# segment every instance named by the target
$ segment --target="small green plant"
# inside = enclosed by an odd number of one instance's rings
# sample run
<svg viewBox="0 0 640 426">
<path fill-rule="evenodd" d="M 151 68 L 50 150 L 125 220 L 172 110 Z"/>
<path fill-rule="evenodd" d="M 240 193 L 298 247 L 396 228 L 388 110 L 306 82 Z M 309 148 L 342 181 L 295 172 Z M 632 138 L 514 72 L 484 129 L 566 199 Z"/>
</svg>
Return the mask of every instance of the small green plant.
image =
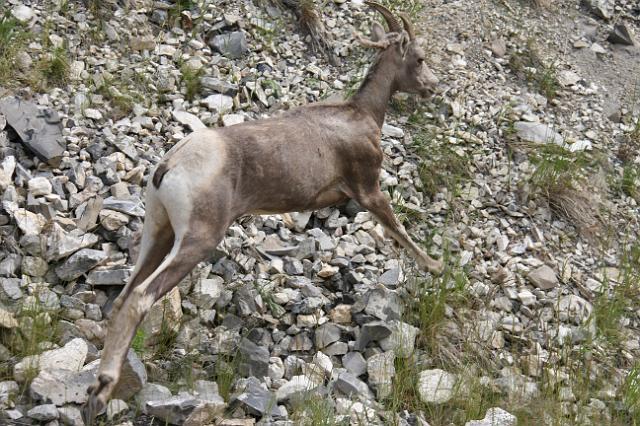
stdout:
<svg viewBox="0 0 640 426">
<path fill-rule="evenodd" d="M 462 183 L 470 179 L 471 176 L 469 167 L 470 159 L 466 152 L 455 150 L 455 146 L 450 145 L 445 141 L 436 139 L 433 133 L 426 128 L 418 128 L 413 138 L 414 148 L 420 158 L 419 173 L 421 180 L 423 193 L 429 197 L 433 197 L 445 187 L 449 193 L 456 193 Z"/>
<path fill-rule="evenodd" d="M 403 12 L 406 13 L 414 20 L 418 17 L 420 12 L 424 9 L 424 2 L 417 0 L 381 0 L 380 3 L 390 9 L 392 12 L 397 13 Z"/>
<path fill-rule="evenodd" d="M 107 101 L 109 101 L 112 108 L 112 115 L 114 119 L 118 120 L 130 114 L 133 110 L 134 105 L 136 101 L 140 100 L 140 96 L 136 93 L 130 91 L 126 85 L 115 79 L 105 79 L 104 84 L 97 88 L 97 93 L 101 94 Z"/>
<path fill-rule="evenodd" d="M 304 393 L 301 397 L 295 398 L 292 402 L 293 409 L 292 418 L 297 425 L 304 426 L 339 426 L 336 419 L 335 408 L 331 399 L 319 396 L 316 392 L 311 391 Z"/>
<path fill-rule="evenodd" d="M 60 87 L 67 83 L 70 66 L 66 50 L 63 46 L 55 48 L 51 53 L 46 53 L 40 61 L 38 67 L 41 75 L 48 86 L 55 86 Z"/>
<path fill-rule="evenodd" d="M 204 73 L 204 68 L 197 69 L 187 64 L 185 64 L 180 67 L 181 76 L 181 80 L 185 87 L 186 91 L 186 100 L 192 101 L 198 96 L 201 91 L 202 87 L 201 78 Z"/>
<path fill-rule="evenodd" d="M 0 17 L 0 85 L 7 86 L 12 85 L 19 81 L 20 73 L 16 66 L 16 58 L 19 52 L 24 49 L 29 38 L 28 34 L 20 23 L 11 15 L 8 9 Z"/>
<path fill-rule="evenodd" d="M 624 404 L 631 415 L 633 419 L 633 425 L 640 424 L 640 366 L 636 364 L 630 371 L 625 380 L 622 390 L 622 396 Z"/>
<path fill-rule="evenodd" d="M 597 217 L 597 211 L 593 201 L 593 195 L 584 190 L 588 170 L 593 164 L 584 152 L 573 153 L 553 143 L 548 143 L 535 149 L 529 158 L 536 168 L 528 182 L 530 186 L 530 192 L 543 197 L 548 203 L 551 210 L 557 217 L 566 219 L 582 232 L 591 233 L 598 228 L 599 221 Z"/>
<path fill-rule="evenodd" d="M 220 395 L 227 401 L 229 400 L 234 382 L 237 375 L 238 368 L 240 361 L 239 353 L 225 354 L 220 354 L 216 361 L 214 369 L 214 379 L 218 385 Z"/>
<path fill-rule="evenodd" d="M 608 277 L 604 274 L 603 289 L 594 302 L 594 316 L 599 333 L 611 344 L 615 344 L 620 341 L 621 320 L 625 315 L 629 315 L 632 308 L 640 297 L 640 272 L 637 267 L 640 261 L 640 244 L 634 243 L 624 249 L 620 259 L 619 277 Z"/>
<path fill-rule="evenodd" d="M 513 53 L 509 60 L 509 65 L 512 70 L 518 74 L 522 75 L 527 81 L 537 87 L 538 91 L 550 100 L 556 97 L 559 86 L 557 79 L 557 68 L 554 62 L 543 59 L 542 55 L 534 40 L 530 38 L 523 49 L 519 52 Z"/>
<path fill-rule="evenodd" d="M 638 189 L 638 183 L 640 179 L 640 171 L 637 166 L 632 164 L 628 164 L 623 167 L 623 174 L 621 178 L 620 185 L 620 189 L 624 194 L 637 200 L 640 200 L 640 193 Z"/>
<path fill-rule="evenodd" d="M 146 338 L 144 330 L 139 326 L 132 341 L 131 347 L 139 356 L 143 356 L 146 351 L 145 344 L 145 338 Z"/>
</svg>

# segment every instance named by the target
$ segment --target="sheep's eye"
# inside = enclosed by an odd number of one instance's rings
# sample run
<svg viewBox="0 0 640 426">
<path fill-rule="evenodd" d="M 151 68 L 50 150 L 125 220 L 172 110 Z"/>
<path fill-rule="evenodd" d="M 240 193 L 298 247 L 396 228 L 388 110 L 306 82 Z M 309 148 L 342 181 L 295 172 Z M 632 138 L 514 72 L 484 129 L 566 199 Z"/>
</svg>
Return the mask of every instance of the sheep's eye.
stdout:
<svg viewBox="0 0 640 426">
<path fill-rule="evenodd" d="M 418 64 L 422 64 L 426 61 L 425 60 L 424 58 L 418 58 Z"/>
</svg>

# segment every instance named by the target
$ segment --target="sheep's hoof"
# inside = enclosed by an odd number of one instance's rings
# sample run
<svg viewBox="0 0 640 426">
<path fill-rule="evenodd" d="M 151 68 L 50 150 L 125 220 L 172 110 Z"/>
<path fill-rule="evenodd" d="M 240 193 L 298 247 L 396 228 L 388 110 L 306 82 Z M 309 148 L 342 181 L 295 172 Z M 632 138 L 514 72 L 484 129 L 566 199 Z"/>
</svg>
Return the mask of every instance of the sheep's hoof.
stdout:
<svg viewBox="0 0 640 426">
<path fill-rule="evenodd" d="M 90 426 L 94 424 L 95 418 L 105 409 L 109 391 L 115 379 L 105 374 L 100 374 L 95 384 L 91 385 L 88 390 L 89 397 L 82 410 L 82 415 L 85 426 Z"/>
</svg>

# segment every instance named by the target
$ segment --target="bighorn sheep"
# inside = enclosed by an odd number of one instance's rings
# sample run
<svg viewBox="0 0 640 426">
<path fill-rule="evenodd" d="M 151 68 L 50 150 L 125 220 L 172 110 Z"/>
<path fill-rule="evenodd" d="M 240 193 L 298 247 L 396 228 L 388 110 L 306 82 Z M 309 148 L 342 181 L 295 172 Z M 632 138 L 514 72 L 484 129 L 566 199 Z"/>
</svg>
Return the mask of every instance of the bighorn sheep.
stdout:
<svg viewBox="0 0 640 426">
<path fill-rule="evenodd" d="M 173 288 L 201 261 L 215 249 L 234 220 L 247 213 L 268 214 L 313 210 L 354 199 L 373 214 L 400 245 L 411 252 L 421 267 L 435 273 L 441 272 L 442 263 L 432 258 L 415 244 L 395 217 L 389 203 L 378 186 L 383 154 L 379 143 L 388 101 L 396 91 L 428 95 L 439 81 L 425 63 L 425 54 L 416 39 L 411 23 L 406 15 L 400 15 L 401 22 L 384 6 L 367 0 L 368 5 L 383 15 L 389 27 L 388 34 L 379 23 L 373 23 L 371 39 L 357 38 L 365 46 L 379 49 L 379 53 L 357 93 L 345 102 L 312 104 L 298 108 L 277 117 L 228 127 L 195 131 L 171 148 L 157 167 L 147 187 L 146 212 L 139 256 L 130 280 L 113 305 L 96 383 L 89 388 L 89 398 L 83 412 L 88 424 L 104 407 L 120 377 L 121 369 L 136 329 L 152 304 Z"/>
</svg>

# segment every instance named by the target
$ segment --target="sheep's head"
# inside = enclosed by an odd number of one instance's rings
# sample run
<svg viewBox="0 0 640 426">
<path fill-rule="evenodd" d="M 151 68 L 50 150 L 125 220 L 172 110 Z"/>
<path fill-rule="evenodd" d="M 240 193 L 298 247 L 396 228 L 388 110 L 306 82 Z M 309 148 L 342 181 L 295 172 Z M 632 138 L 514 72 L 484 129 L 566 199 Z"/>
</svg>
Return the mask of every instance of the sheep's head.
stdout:
<svg viewBox="0 0 640 426">
<path fill-rule="evenodd" d="M 389 9 L 375 2 L 367 1 L 365 3 L 383 15 L 389 27 L 388 33 L 377 21 L 372 26 L 370 40 L 358 36 L 360 43 L 367 47 L 380 49 L 381 60 L 391 62 L 395 65 L 393 74 L 387 77 L 393 79 L 393 85 L 396 90 L 408 93 L 415 93 L 425 97 L 433 92 L 439 80 L 425 62 L 425 52 L 420 46 L 409 18 L 406 14 L 399 14 L 400 20 L 398 20 Z"/>
</svg>

